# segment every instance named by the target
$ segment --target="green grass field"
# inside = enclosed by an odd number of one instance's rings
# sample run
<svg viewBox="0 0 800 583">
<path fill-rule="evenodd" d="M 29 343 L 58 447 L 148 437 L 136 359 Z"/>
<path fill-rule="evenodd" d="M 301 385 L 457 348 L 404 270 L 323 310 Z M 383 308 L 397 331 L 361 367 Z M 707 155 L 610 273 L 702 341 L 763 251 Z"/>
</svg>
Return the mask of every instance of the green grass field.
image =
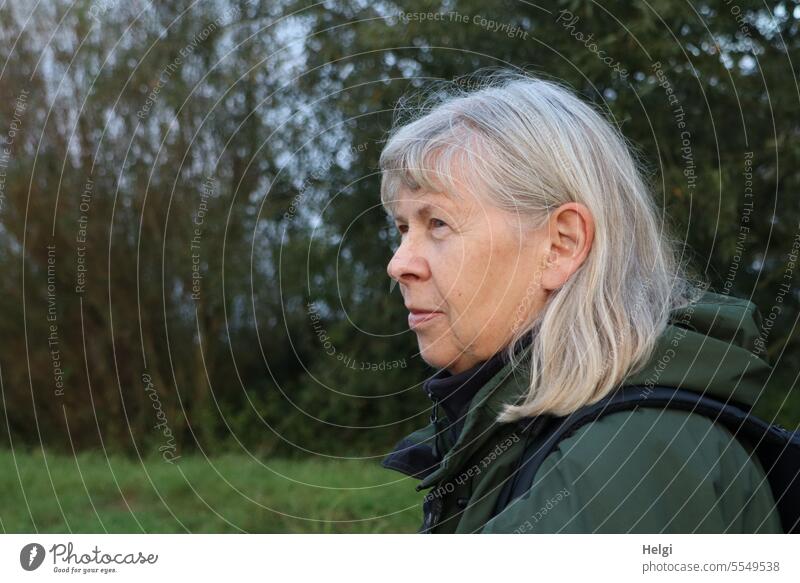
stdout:
<svg viewBox="0 0 800 583">
<path fill-rule="evenodd" d="M 394 533 L 415 532 L 421 522 L 422 493 L 414 492 L 417 481 L 380 467 L 376 460 L 257 460 L 245 455 L 228 455 L 206 459 L 201 455 L 184 456 L 171 465 L 158 457 L 140 461 L 118 456 L 106 456 L 101 452 L 86 452 L 71 456 L 0 450 L 0 529 L 7 533 L 35 532 L 46 533 L 241 533 Z"/>
</svg>

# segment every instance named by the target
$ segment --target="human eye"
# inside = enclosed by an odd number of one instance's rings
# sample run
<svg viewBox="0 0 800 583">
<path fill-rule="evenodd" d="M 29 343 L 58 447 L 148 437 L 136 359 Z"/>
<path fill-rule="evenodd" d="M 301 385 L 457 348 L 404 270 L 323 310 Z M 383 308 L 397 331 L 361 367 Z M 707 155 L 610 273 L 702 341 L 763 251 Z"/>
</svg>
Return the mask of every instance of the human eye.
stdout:
<svg viewBox="0 0 800 583">
<path fill-rule="evenodd" d="M 436 218 L 431 218 L 430 220 L 430 224 L 432 228 L 436 229 L 448 227 L 448 224 L 444 221 L 440 219 Z"/>
</svg>

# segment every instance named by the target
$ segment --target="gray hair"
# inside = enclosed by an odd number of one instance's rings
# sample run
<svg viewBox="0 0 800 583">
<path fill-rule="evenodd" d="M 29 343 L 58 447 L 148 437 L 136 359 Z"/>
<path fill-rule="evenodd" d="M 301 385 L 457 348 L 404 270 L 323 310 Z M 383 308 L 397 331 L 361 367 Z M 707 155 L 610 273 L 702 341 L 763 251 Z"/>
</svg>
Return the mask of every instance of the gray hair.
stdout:
<svg viewBox="0 0 800 583">
<path fill-rule="evenodd" d="M 510 326 L 508 356 L 518 365 L 512 348 L 526 334 L 532 335 L 529 355 L 530 387 L 517 404 L 507 404 L 497 420 L 504 422 L 545 413 L 565 415 L 607 396 L 629 375 L 643 368 L 655 348 L 657 338 L 667 325 L 670 311 L 696 301 L 708 285 L 690 278 L 678 255 L 678 241 L 669 236 L 627 140 L 605 116 L 560 84 L 501 69 L 466 88 L 458 82 L 431 92 L 409 122 L 397 119 L 380 157 L 382 203 L 389 211 L 401 188 L 458 195 L 465 182 L 475 192 L 484 192 L 496 206 L 528 216 L 532 225 L 543 226 L 552 210 L 565 203 L 577 202 L 587 206 L 596 223 L 592 250 L 578 270 L 549 297 L 543 309 Z M 458 159 L 463 176 L 455 176 L 451 170 Z"/>
</svg>

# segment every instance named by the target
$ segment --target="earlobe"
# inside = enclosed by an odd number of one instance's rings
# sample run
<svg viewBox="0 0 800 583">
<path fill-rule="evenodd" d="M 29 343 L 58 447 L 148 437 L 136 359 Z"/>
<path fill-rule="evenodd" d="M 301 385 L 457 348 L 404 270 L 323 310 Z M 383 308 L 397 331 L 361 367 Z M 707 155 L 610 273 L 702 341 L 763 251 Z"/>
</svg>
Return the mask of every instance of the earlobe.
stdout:
<svg viewBox="0 0 800 583">
<path fill-rule="evenodd" d="M 558 251 L 554 249 L 552 243 L 548 242 L 550 248 L 545 251 L 540 262 L 540 269 L 539 273 L 540 287 L 547 292 L 551 291 L 560 287 L 565 279 L 563 275 L 561 266 L 559 264 L 559 260 L 560 256 Z"/>
<path fill-rule="evenodd" d="M 542 272 L 541 277 L 541 287 L 546 291 L 554 291 L 563 285 L 569 275 L 559 263 L 557 252 L 551 252 L 552 260 L 549 255 Z"/>
</svg>

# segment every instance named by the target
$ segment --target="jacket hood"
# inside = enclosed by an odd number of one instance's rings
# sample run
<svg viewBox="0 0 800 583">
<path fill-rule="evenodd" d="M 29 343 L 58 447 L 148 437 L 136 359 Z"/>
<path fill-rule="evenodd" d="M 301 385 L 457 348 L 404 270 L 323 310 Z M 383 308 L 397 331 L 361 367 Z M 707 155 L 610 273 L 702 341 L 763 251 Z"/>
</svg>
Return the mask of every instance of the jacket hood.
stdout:
<svg viewBox="0 0 800 583">
<path fill-rule="evenodd" d="M 623 385 L 664 385 L 700 392 L 723 401 L 733 401 L 751 407 L 762 391 L 771 369 L 758 347 L 762 318 L 754 302 L 713 292 L 707 290 L 696 302 L 672 312 L 668 326 L 659 337 L 651 358 L 639 369 L 625 379 Z"/>
</svg>

